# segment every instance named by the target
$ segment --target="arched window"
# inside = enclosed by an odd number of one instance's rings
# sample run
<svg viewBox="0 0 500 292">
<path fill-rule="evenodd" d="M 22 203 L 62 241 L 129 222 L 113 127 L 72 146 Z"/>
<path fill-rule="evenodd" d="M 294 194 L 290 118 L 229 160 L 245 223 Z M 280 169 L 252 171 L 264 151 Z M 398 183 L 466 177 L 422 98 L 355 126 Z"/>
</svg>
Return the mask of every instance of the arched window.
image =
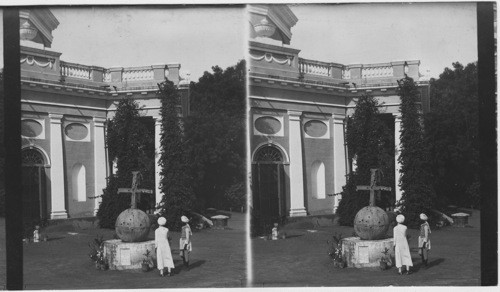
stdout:
<svg viewBox="0 0 500 292">
<path fill-rule="evenodd" d="M 270 146 L 266 146 L 260 149 L 259 149 L 255 156 L 254 161 L 259 162 L 280 162 L 282 161 L 282 157 L 281 153 L 277 148 Z"/>
<path fill-rule="evenodd" d="M 34 149 L 27 149 L 22 151 L 22 165 L 25 166 L 41 166 L 45 165 L 43 155 L 38 151 Z"/>
<path fill-rule="evenodd" d="M 78 163 L 73 166 L 72 173 L 72 187 L 73 199 L 79 202 L 83 202 L 86 201 L 86 172 L 85 168 L 82 164 Z"/>
<path fill-rule="evenodd" d="M 325 178 L 326 180 L 325 173 L 325 168 L 324 164 L 320 161 L 315 161 L 312 165 L 311 175 L 312 197 L 318 199 L 325 199 L 326 197 L 326 189 Z"/>
</svg>

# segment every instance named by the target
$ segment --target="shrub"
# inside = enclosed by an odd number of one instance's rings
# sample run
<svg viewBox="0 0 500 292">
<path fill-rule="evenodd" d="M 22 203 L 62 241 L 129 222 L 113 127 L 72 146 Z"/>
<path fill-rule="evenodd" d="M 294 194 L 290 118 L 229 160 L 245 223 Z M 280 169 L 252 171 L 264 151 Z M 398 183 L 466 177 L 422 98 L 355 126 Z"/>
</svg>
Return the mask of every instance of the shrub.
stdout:
<svg viewBox="0 0 500 292">
<path fill-rule="evenodd" d="M 401 98 L 401 134 L 400 138 L 401 144 L 401 148 L 400 155 L 398 160 L 401 165 L 401 172 L 400 185 L 403 192 L 402 198 L 399 203 L 400 210 L 405 216 L 408 227 L 418 227 L 420 222 L 419 216 L 421 212 L 429 214 L 429 210 L 434 206 L 435 195 L 432 185 L 432 173 L 430 169 L 428 149 L 424 142 L 424 136 L 419 109 L 418 91 L 413 79 L 407 76 L 403 79 L 398 81 L 398 93 Z"/>
</svg>

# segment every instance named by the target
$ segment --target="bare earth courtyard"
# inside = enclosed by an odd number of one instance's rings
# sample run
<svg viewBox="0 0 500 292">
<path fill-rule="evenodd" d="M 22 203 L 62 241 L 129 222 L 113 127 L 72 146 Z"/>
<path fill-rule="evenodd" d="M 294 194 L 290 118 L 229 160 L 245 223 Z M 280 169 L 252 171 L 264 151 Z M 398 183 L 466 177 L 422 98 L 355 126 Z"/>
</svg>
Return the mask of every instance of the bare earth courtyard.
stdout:
<svg viewBox="0 0 500 292">
<path fill-rule="evenodd" d="M 230 229 L 222 230 L 207 229 L 193 232 L 193 247 L 190 272 L 182 269 L 182 261 L 178 253 L 179 232 L 172 232 L 172 252 L 177 272 L 173 277 L 160 277 L 157 269 L 148 272 L 136 271 L 105 271 L 97 270 L 87 255 L 89 250 L 88 243 L 98 234 L 103 235 L 105 239 L 112 239 L 114 230 L 92 228 L 83 230 L 70 225 L 48 228 L 49 242 L 24 244 L 24 287 L 31 290 L 40 289 L 46 290 L 59 289 L 99 289 L 128 288 L 132 289 L 145 288 L 218 287 L 239 287 L 246 286 L 245 216 L 243 213 L 232 213 L 232 217 L 227 224 Z M 154 239 L 154 232 L 150 232 L 150 238 Z"/>
<path fill-rule="evenodd" d="M 285 230 L 289 236 L 286 240 L 266 241 L 260 238 L 252 239 L 254 278 L 254 287 L 299 286 L 305 287 L 310 286 L 440 286 L 480 286 L 480 211 L 473 211 L 473 215 L 469 219 L 469 227 L 462 228 L 456 227 L 445 227 L 439 230 L 433 230 L 431 236 L 432 248 L 429 255 L 429 265 L 427 269 L 421 266 L 417 248 L 418 230 L 408 229 L 411 236 L 409 241 L 413 262 L 413 274 L 402 276 L 398 275 L 395 268 L 384 271 L 377 269 L 358 269 L 352 268 L 336 269 L 327 254 L 328 248 L 326 243 L 336 231 L 342 233 L 345 238 L 351 236 L 354 228 L 341 226 L 315 227 L 309 224 L 296 225 L 292 228 Z"/>
<path fill-rule="evenodd" d="M 333 233 L 340 232 L 345 236 L 352 234 L 352 228 L 336 226 L 332 227 L 296 226 L 285 231 L 291 236 L 287 240 L 273 241 L 265 241 L 261 239 L 252 239 L 254 276 L 254 287 L 300 286 L 480 286 L 480 213 L 475 210 L 469 220 L 470 228 L 446 227 L 432 232 L 432 247 L 427 270 L 421 267 L 416 248 L 417 230 L 410 230 L 410 246 L 414 263 L 414 273 L 408 276 L 398 276 L 394 268 L 386 271 L 350 269 L 335 269 L 327 254 L 327 241 Z M 113 230 L 94 229 L 78 230 L 71 226 L 54 228 L 48 234 L 51 239 L 47 242 L 24 244 L 24 281 L 26 289 L 101 289 L 122 288 L 241 287 L 246 285 L 244 214 L 234 212 L 229 222 L 230 230 L 206 230 L 194 233 L 193 241 L 194 247 L 192 262 L 193 267 L 188 273 L 184 270 L 172 277 L 160 278 L 156 269 L 146 273 L 135 271 L 97 271 L 88 257 L 88 243 L 98 234 L 102 234 L 106 238 L 112 238 Z M 173 233 L 173 251 L 176 266 L 180 267 L 182 263 L 177 254 L 178 233 Z M 5 268 L 2 264 L 0 268 L 0 288 L 5 288 Z M 5 263 L 5 252 L 0 254 L 1 263 Z M 0 231 L 0 239 L 3 243 L 5 239 L 4 233 Z"/>
</svg>

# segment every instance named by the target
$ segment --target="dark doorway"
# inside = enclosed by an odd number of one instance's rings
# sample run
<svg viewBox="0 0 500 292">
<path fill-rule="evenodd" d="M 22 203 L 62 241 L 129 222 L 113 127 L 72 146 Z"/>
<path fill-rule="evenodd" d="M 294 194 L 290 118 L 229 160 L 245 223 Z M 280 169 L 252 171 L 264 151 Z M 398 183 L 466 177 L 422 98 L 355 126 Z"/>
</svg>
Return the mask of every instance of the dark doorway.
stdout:
<svg viewBox="0 0 500 292">
<path fill-rule="evenodd" d="M 23 194 L 23 216 L 26 222 L 43 219 L 47 219 L 47 211 L 46 188 L 45 165 L 43 157 L 41 153 L 34 149 L 22 150 L 22 172 Z"/>
<path fill-rule="evenodd" d="M 265 146 L 258 150 L 255 156 L 252 168 L 252 190 L 253 196 L 252 225 L 254 235 L 259 235 L 266 234 L 270 232 L 274 223 L 282 223 L 286 216 L 286 207 L 283 159 L 280 151 L 276 148 L 272 146 Z"/>
</svg>

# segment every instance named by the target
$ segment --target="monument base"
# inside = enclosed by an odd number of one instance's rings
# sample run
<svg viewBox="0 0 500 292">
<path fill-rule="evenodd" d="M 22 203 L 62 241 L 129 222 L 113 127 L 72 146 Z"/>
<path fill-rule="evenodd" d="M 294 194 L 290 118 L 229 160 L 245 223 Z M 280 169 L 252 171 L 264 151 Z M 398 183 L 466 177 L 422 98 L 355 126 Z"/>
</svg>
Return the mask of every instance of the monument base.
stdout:
<svg viewBox="0 0 500 292">
<path fill-rule="evenodd" d="M 141 242 L 124 242 L 120 239 L 115 239 L 111 240 L 104 241 L 104 255 L 108 262 L 110 270 L 122 270 L 141 269 L 143 261 L 146 257 L 145 254 L 148 249 L 150 253 L 149 259 L 150 261 L 150 268 L 156 266 L 156 262 L 155 241 L 153 240 Z"/>
<path fill-rule="evenodd" d="M 342 239 L 342 253 L 348 267 L 361 268 L 380 267 L 380 259 L 384 256 L 383 251 L 387 248 L 391 257 L 394 258 L 393 242 L 393 238 L 377 240 L 362 240 L 358 237 L 351 237 Z"/>
</svg>

